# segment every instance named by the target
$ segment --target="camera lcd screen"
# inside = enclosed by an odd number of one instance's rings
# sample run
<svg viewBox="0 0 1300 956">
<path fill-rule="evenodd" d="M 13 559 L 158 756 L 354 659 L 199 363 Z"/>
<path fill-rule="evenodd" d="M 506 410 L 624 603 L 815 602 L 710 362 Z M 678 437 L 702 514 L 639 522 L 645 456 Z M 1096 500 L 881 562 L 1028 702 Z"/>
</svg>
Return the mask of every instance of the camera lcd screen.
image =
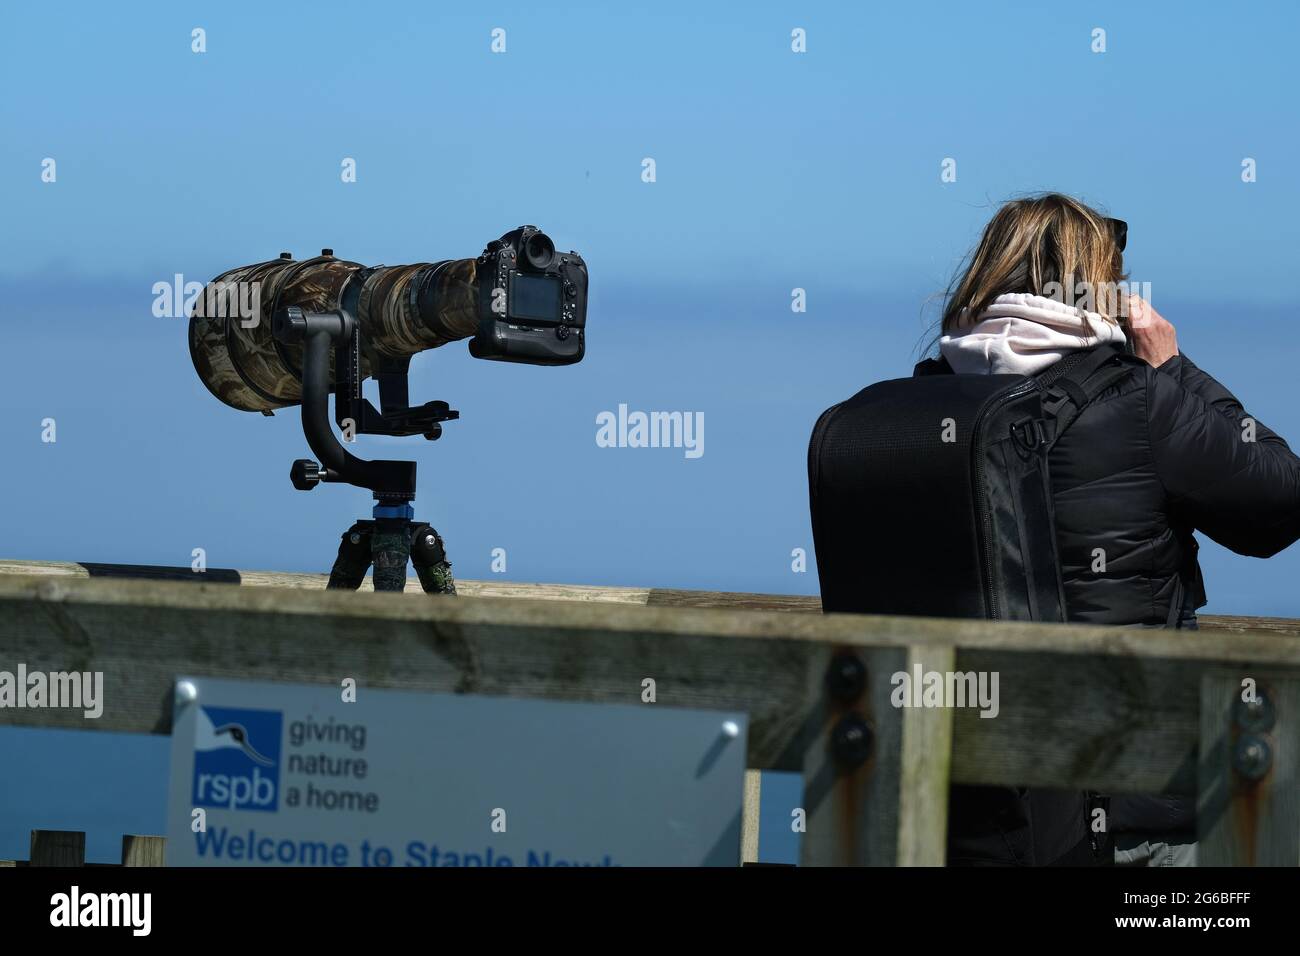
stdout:
<svg viewBox="0 0 1300 956">
<path fill-rule="evenodd" d="M 508 317 L 520 319 L 556 322 L 560 319 L 561 297 L 561 287 L 559 278 L 531 276 L 516 273 L 513 277 L 508 304 Z"/>
</svg>

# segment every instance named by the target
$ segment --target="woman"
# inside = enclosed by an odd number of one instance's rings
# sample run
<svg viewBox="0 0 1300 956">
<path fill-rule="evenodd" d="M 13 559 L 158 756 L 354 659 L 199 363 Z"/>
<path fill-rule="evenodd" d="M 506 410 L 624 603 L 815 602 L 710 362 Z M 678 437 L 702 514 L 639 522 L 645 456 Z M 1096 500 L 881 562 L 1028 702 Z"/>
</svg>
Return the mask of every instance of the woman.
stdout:
<svg viewBox="0 0 1300 956">
<path fill-rule="evenodd" d="M 1116 295 L 1123 273 L 1124 226 L 1068 196 L 1050 194 L 1009 202 L 997 212 L 947 299 L 939 344 L 942 357 L 955 373 L 1038 375 L 1073 351 L 1119 345 L 1146 362 L 1089 404 L 1051 451 L 1050 465 L 1059 553 L 1070 620 L 1089 624 L 1195 628 L 1195 611 L 1206 603 L 1193 535 L 1195 529 L 1244 556 L 1270 557 L 1300 537 L 1300 462 L 1284 441 L 1248 414 L 1230 392 L 1181 353 L 1173 326 L 1141 298 Z M 1021 793 L 1021 807 L 1009 808 L 987 789 L 959 788 L 953 799 L 949 854 L 958 862 L 1020 862 L 1085 861 L 1087 808 L 1081 794 Z M 1195 821 L 1193 797 L 1115 797 L 1109 805 L 1109 829 L 1115 838 L 1116 863 L 1170 865 L 1194 862 Z M 1032 820 L 1034 850 L 1025 851 L 1008 835 L 1021 822 L 1026 833 Z"/>
</svg>

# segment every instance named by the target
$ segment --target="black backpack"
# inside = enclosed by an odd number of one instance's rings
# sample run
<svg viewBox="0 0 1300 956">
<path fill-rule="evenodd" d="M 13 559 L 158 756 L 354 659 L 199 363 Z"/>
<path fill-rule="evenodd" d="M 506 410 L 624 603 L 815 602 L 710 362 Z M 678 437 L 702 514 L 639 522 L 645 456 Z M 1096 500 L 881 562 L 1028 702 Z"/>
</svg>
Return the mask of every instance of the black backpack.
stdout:
<svg viewBox="0 0 1300 956">
<path fill-rule="evenodd" d="M 1067 621 L 1048 464 L 1049 450 L 1095 397 L 1128 375 L 1140 361 L 1114 345 L 1071 354 L 1038 376 L 955 374 L 944 360 L 922 361 L 911 378 L 876 383 L 823 413 L 813 430 L 808 457 L 811 516 L 824 611 L 1056 622 Z M 949 799 L 948 864 L 1092 864 L 1108 862 L 1112 848 L 1090 831 L 1091 810 L 1106 806 L 1104 797 L 1077 792 L 1003 787 L 954 786 Z"/>
<path fill-rule="evenodd" d="M 944 359 L 921 362 L 913 377 L 876 383 L 822 413 L 812 433 L 808 459 L 811 517 L 824 611 L 1061 622 L 1067 618 L 1055 532 L 1047 453 L 1085 407 L 1100 393 L 1129 374 L 1137 360 L 1111 344 L 1069 355 L 1038 376 L 954 374 Z"/>
</svg>

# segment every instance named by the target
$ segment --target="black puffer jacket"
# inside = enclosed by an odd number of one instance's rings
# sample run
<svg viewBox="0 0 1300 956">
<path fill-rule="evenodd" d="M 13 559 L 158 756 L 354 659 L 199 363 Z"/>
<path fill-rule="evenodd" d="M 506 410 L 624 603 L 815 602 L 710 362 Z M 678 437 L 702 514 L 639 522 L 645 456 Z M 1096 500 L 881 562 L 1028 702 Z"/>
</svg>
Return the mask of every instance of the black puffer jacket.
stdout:
<svg viewBox="0 0 1300 956">
<path fill-rule="evenodd" d="M 1249 416 L 1233 394 L 1181 354 L 1155 369 L 1144 364 L 1089 405 L 1053 449 L 1050 460 L 1059 549 L 1070 620 L 1095 624 L 1163 626 L 1189 616 L 1206 603 L 1192 530 L 1198 530 L 1239 554 L 1268 558 L 1300 538 L 1300 462 L 1280 436 Z"/>
<path fill-rule="evenodd" d="M 1188 626 L 1206 599 L 1192 532 L 1197 530 L 1239 554 L 1270 557 L 1300 538 L 1300 462 L 1280 436 L 1250 417 L 1233 394 L 1181 354 L 1156 369 L 1144 364 L 1086 408 L 1053 450 L 1050 461 L 1059 549 L 1070 620 L 1109 625 Z M 1111 832 L 1179 833 L 1188 840 L 1195 829 L 1194 797 L 1116 796 L 1110 803 L 1109 823 Z"/>
<path fill-rule="evenodd" d="M 1157 369 L 1126 355 L 1133 371 L 1090 403 L 1052 449 L 1050 461 L 1058 545 L 1069 618 L 1077 622 L 1112 626 L 1195 627 L 1195 610 L 1207 603 L 1192 531 L 1197 530 L 1238 553 L 1267 558 L 1300 538 L 1300 461 L 1278 435 L 1248 415 L 1235 396 L 1181 354 Z M 950 800 L 949 863 L 1070 864 L 1093 862 L 1086 795 L 1074 792 L 955 786 Z M 1195 831 L 1194 798 L 1175 796 L 1115 796 L 1110 802 L 1109 831 L 1189 836 Z M 936 371 L 952 371 L 941 359 Z M 923 362 L 917 374 L 931 373 Z"/>
</svg>

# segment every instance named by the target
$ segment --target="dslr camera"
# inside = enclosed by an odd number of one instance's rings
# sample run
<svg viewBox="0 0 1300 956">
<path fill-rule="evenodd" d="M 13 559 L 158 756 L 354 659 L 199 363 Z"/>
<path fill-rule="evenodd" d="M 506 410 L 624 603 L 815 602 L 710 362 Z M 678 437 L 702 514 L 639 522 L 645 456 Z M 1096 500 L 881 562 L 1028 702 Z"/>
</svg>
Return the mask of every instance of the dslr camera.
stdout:
<svg viewBox="0 0 1300 956">
<path fill-rule="evenodd" d="M 475 358 L 543 365 L 565 365 L 579 362 L 584 355 L 588 278 L 585 262 L 576 252 L 558 253 L 551 239 L 534 226 L 524 225 L 491 242 L 475 261 L 479 300 L 479 325 L 468 349 Z"/>
</svg>

